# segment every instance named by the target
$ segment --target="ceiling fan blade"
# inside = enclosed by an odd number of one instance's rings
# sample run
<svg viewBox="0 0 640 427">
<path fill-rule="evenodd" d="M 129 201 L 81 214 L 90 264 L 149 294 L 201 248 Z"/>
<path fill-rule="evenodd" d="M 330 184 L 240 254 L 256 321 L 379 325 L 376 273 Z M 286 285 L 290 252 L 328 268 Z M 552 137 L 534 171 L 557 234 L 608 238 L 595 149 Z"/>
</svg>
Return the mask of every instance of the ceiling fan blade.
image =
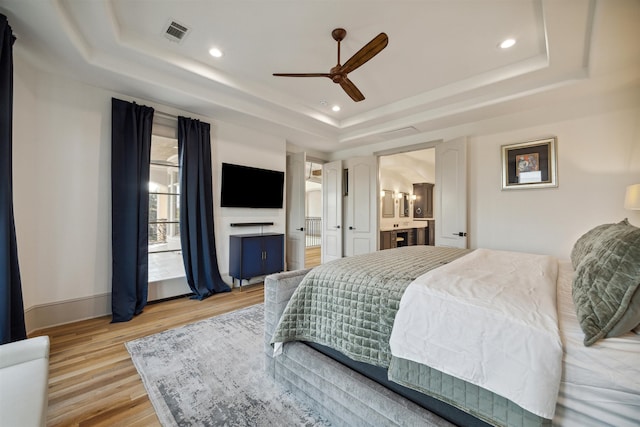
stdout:
<svg viewBox="0 0 640 427">
<path fill-rule="evenodd" d="M 356 102 L 364 100 L 365 98 L 364 96 L 356 86 L 349 79 L 345 77 L 339 83 L 346 93 Z"/>
<path fill-rule="evenodd" d="M 295 77 L 331 77 L 331 74 L 327 73 L 274 73 L 273 76 Z"/>
<path fill-rule="evenodd" d="M 340 68 L 339 72 L 346 74 L 356 69 L 371 59 L 386 47 L 388 43 L 388 38 L 385 33 L 381 33 L 373 39 L 366 45 L 357 52 Z"/>
</svg>

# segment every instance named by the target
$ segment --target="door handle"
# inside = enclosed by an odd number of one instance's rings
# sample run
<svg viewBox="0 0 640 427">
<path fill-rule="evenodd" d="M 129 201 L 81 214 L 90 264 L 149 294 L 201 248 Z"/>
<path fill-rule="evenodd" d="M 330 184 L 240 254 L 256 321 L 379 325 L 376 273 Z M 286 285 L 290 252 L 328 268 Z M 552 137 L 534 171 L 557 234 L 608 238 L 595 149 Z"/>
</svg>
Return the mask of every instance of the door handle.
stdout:
<svg viewBox="0 0 640 427">
<path fill-rule="evenodd" d="M 355 227 L 349 226 L 349 230 L 355 230 Z"/>
<path fill-rule="evenodd" d="M 463 237 L 467 236 L 467 233 L 465 232 L 459 232 L 457 233 L 451 233 L 455 236 Z"/>
<path fill-rule="evenodd" d="M 338 225 L 334 228 L 339 229 L 342 227 L 339 225 Z"/>
<path fill-rule="evenodd" d="M 299 231 L 304 231 L 304 228 L 301 227 L 301 228 L 296 229 Z"/>
</svg>

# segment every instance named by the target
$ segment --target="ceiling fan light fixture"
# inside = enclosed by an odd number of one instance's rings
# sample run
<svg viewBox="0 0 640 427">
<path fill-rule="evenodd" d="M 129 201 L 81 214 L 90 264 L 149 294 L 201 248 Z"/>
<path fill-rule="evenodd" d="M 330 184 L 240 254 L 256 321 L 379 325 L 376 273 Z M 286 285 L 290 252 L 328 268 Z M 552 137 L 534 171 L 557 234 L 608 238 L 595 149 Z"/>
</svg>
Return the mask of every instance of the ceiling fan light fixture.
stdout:
<svg viewBox="0 0 640 427">
<path fill-rule="evenodd" d="M 516 40 L 512 38 L 510 38 L 503 40 L 499 45 L 499 47 L 502 49 L 507 49 L 514 46 L 516 44 Z"/>
<path fill-rule="evenodd" d="M 209 50 L 209 54 L 213 57 L 215 58 L 219 58 L 223 55 L 221 50 L 217 48 L 214 47 Z"/>
</svg>

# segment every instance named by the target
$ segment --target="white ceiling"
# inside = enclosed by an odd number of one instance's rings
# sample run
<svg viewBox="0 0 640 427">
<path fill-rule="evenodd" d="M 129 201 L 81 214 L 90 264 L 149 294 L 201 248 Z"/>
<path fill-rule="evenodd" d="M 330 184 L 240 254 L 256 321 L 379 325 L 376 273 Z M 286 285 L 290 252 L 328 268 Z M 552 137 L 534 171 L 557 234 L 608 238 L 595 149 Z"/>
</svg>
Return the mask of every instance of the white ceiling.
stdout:
<svg viewBox="0 0 640 427">
<path fill-rule="evenodd" d="M 526 107 L 534 96 L 537 103 L 547 102 L 560 93 L 572 97 L 583 89 L 578 83 L 592 79 L 604 91 L 616 86 L 637 85 L 640 78 L 640 0 L 423 0 L 366 1 L 359 0 L 0 0 L 0 12 L 7 15 L 17 37 L 15 52 L 44 69 L 65 74 L 90 84 L 209 117 L 241 124 L 284 137 L 292 144 L 327 152 L 414 135 L 447 126 L 468 123 Z M 336 27 L 346 28 L 348 34 L 342 44 L 342 63 L 382 31 L 390 37 L 387 48 L 348 76 L 367 98 L 356 104 L 328 78 L 296 78 L 272 77 L 273 72 L 326 72 L 337 63 L 336 44 L 330 33 Z M 163 37 L 168 23 L 173 20 L 191 29 L 180 44 Z M 509 36 L 518 40 L 511 50 L 498 49 L 498 43 Z M 225 55 L 217 60 L 207 53 L 212 46 L 220 48 Z M 336 113 L 329 108 L 336 103 L 343 109 Z"/>
</svg>

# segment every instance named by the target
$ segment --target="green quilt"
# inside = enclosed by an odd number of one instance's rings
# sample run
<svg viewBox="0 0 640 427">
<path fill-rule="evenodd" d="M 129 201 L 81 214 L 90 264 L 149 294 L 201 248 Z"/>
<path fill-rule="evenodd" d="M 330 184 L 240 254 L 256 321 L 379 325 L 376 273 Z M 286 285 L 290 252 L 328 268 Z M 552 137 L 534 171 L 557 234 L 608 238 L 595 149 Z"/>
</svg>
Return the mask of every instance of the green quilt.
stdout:
<svg viewBox="0 0 640 427">
<path fill-rule="evenodd" d="M 401 298 L 406 288 L 414 279 L 432 269 L 465 255 L 470 250 L 427 246 L 410 246 L 344 258 L 319 266 L 310 271 L 296 290 L 282 316 L 271 342 L 306 341 L 318 343 L 335 349 L 355 360 L 387 368 L 391 359 L 389 340 Z"/>
</svg>

